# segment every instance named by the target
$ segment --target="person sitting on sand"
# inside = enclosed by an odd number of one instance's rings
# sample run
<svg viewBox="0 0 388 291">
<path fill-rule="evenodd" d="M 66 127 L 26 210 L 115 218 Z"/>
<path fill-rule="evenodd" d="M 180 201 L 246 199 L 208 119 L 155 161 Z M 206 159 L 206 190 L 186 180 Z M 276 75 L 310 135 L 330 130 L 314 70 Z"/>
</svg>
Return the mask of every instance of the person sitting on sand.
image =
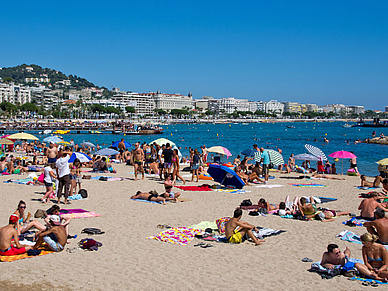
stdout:
<svg viewBox="0 0 388 291">
<path fill-rule="evenodd" d="M 387 213 L 388 209 L 385 208 L 378 202 L 377 201 L 380 197 L 379 193 L 375 192 L 370 193 L 370 198 L 363 199 L 358 208 L 360 211 L 360 215 L 363 219 L 372 221 L 375 220 L 374 213 L 374 212 L 376 208 L 380 208 L 384 210 Z"/>
<path fill-rule="evenodd" d="M 263 208 L 267 210 L 267 212 L 277 210 L 279 207 L 279 205 L 273 204 L 268 203 L 264 198 L 261 198 L 258 202 L 258 209 L 262 209 Z"/>
<path fill-rule="evenodd" d="M 0 256 L 11 256 L 25 253 L 33 247 L 20 244 L 18 238 L 17 224 L 18 222 L 18 215 L 12 214 L 9 219 L 9 225 L 0 228 Z M 12 243 L 13 240 L 13 245 Z"/>
<path fill-rule="evenodd" d="M 363 245 L 362 249 L 362 253 L 364 264 L 358 263 L 355 264 L 355 268 L 362 274 L 366 277 L 387 282 L 388 274 L 387 268 L 388 266 L 388 253 L 386 248 L 382 245 L 376 242 L 378 238 L 375 234 L 366 233 L 360 236 Z"/>
<path fill-rule="evenodd" d="M 181 195 L 180 194 L 179 192 L 174 193 L 172 190 L 172 189 L 175 184 L 173 180 L 173 174 L 169 173 L 171 174 L 166 174 L 164 185 L 165 189 L 165 191 L 163 194 L 159 195 L 167 200 L 175 199 L 174 200 L 175 202 L 179 202 L 177 198 Z"/>
<path fill-rule="evenodd" d="M 246 156 L 245 156 L 239 165 L 242 171 L 246 173 L 247 173 L 247 172 L 248 167 L 247 169 L 248 162 L 249 160 L 253 160 L 253 158 L 249 158 Z"/>
<path fill-rule="evenodd" d="M 383 245 L 388 245 L 388 220 L 385 216 L 385 212 L 382 208 L 377 208 L 374 213 L 376 220 L 364 223 L 363 226 L 367 228 L 367 231 L 371 234 L 376 235 L 380 238 L 375 242 L 382 244 Z"/>
<path fill-rule="evenodd" d="M 234 159 L 233 164 L 233 165 L 238 166 L 241 162 L 240 158 L 241 158 L 238 154 L 237 157 Z"/>
<path fill-rule="evenodd" d="M 312 203 L 307 203 L 307 199 L 304 197 L 302 197 L 299 201 L 299 206 L 298 204 L 299 210 L 302 216 L 315 215 L 317 211 L 317 208 L 314 202 L 314 201 L 313 197 L 310 197 L 310 202 Z"/>
<path fill-rule="evenodd" d="M 324 252 L 321 261 L 321 266 L 322 266 L 328 269 L 333 269 L 335 265 L 339 265 L 344 266 L 346 262 L 351 255 L 351 250 L 347 247 L 346 246 L 344 253 L 341 252 L 337 244 L 329 244 L 327 248 L 327 252 Z"/>
<path fill-rule="evenodd" d="M 361 181 L 361 187 L 378 188 L 383 180 L 381 176 L 379 175 L 376 176 L 374 182 L 372 183 L 367 181 L 365 175 L 361 175 L 360 177 Z"/>
<path fill-rule="evenodd" d="M 344 212 L 332 210 L 326 209 L 323 210 L 323 211 L 318 214 L 316 214 L 314 215 L 314 219 L 317 220 L 324 222 L 334 221 L 334 217 L 343 216 L 351 214 L 350 212 Z"/>
<path fill-rule="evenodd" d="M 131 196 L 131 199 L 140 199 L 150 201 L 159 202 L 163 202 L 164 206 L 166 203 L 166 199 L 163 197 L 159 196 L 157 192 L 153 190 L 148 193 L 144 193 L 140 191 L 139 191 L 135 194 L 137 195 Z"/>
<path fill-rule="evenodd" d="M 27 218 L 25 214 L 26 204 L 23 200 L 20 200 L 17 209 L 14 213 L 18 218 L 17 228 L 16 228 L 18 232 L 18 235 L 22 234 L 26 232 L 30 229 L 34 227 L 37 229 L 41 231 L 46 229 L 44 225 L 42 225 L 39 221 L 35 220 L 30 220 L 31 216 L 31 215 L 30 211 L 29 213 L 28 211 Z"/>
<path fill-rule="evenodd" d="M 63 250 L 67 242 L 67 235 L 64 226 L 61 225 L 60 217 L 57 215 L 50 215 L 50 228 L 47 230 L 39 232 L 37 235 L 38 238 L 35 245 L 34 245 L 33 249 L 38 249 L 40 245 L 45 241 L 47 248 L 55 252 L 59 252 Z"/>
<path fill-rule="evenodd" d="M 236 209 L 232 218 L 226 223 L 225 228 L 225 234 L 228 241 L 228 242 L 233 243 L 240 243 L 246 239 L 246 235 L 250 238 L 252 239 L 255 244 L 256 245 L 260 245 L 265 240 L 260 240 L 256 238 L 252 232 L 253 228 L 254 229 L 258 230 L 252 225 L 246 222 L 240 221 L 240 220 L 242 216 L 242 210 L 240 209 Z"/>
<path fill-rule="evenodd" d="M 48 214 L 48 216 L 43 220 L 47 223 L 46 224 L 47 229 L 51 228 L 50 219 L 51 215 L 55 215 L 59 216 L 61 224 L 65 229 L 67 237 L 69 233 L 69 223 L 71 222 L 71 218 L 69 218 L 66 214 L 62 215 L 60 213 L 60 208 L 58 205 L 54 205 L 49 209 Z"/>
<path fill-rule="evenodd" d="M 345 178 L 343 178 L 335 176 L 326 175 L 326 174 L 313 173 L 312 176 L 312 178 L 321 178 L 326 179 L 341 180 L 345 180 Z"/>
</svg>

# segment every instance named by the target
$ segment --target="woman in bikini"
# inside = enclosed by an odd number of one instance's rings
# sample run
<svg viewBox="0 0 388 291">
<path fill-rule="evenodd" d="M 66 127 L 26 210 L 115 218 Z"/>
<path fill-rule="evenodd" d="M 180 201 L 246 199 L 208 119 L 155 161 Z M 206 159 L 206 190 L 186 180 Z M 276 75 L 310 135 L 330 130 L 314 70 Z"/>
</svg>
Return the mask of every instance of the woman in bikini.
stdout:
<svg viewBox="0 0 388 291">
<path fill-rule="evenodd" d="M 263 208 L 267 210 L 267 212 L 271 211 L 276 210 L 279 208 L 279 205 L 275 204 L 271 204 L 267 202 L 266 201 L 264 198 L 261 198 L 258 202 L 258 209 L 262 209 Z"/>
<path fill-rule="evenodd" d="M 14 214 L 18 216 L 19 219 L 17 223 L 17 227 L 18 235 L 22 234 L 26 232 L 30 229 L 34 227 L 39 230 L 41 231 L 46 229 L 46 227 L 36 220 L 30 220 L 31 216 L 31 215 L 30 211 L 29 213 L 28 211 L 27 218 L 25 214 L 26 204 L 23 200 L 20 200 L 17 209 L 14 213 Z"/>
<path fill-rule="evenodd" d="M 374 279 L 380 280 L 387 283 L 388 273 L 387 269 L 388 265 L 388 254 L 387 249 L 382 245 L 375 242 L 378 238 L 375 234 L 366 233 L 361 236 L 361 241 L 363 245 L 362 249 L 362 253 L 364 264 L 356 263 L 355 267 L 356 267 L 358 271 L 367 277 Z"/>
<path fill-rule="evenodd" d="M 175 193 L 172 191 L 173 186 L 175 185 L 175 181 L 173 179 L 173 174 L 166 174 L 164 185 L 165 189 L 165 192 L 161 195 L 160 196 L 164 198 L 169 201 L 169 200 L 173 200 L 178 203 L 178 199 L 177 199 L 180 195 L 180 193 L 179 192 Z"/>
<path fill-rule="evenodd" d="M 138 191 L 135 196 L 131 196 L 131 199 L 140 199 L 150 201 L 159 202 L 163 202 L 164 206 L 166 203 L 166 199 L 158 195 L 156 191 L 150 191 L 150 193 L 144 193 L 140 191 Z"/>
<path fill-rule="evenodd" d="M 180 164 L 179 160 L 178 149 L 174 149 L 173 152 L 172 162 L 173 164 L 173 174 L 172 172 L 173 180 L 174 184 L 178 177 L 179 178 L 183 181 L 184 185 L 186 183 L 184 179 L 181 177 L 179 173 L 180 169 Z"/>
<path fill-rule="evenodd" d="M 70 177 L 71 181 L 70 196 L 77 194 L 76 187 L 77 189 L 77 181 L 79 185 L 79 190 L 81 187 L 82 177 L 81 174 L 81 164 L 79 159 L 75 159 L 73 163 L 69 165 L 70 169 Z"/>
</svg>

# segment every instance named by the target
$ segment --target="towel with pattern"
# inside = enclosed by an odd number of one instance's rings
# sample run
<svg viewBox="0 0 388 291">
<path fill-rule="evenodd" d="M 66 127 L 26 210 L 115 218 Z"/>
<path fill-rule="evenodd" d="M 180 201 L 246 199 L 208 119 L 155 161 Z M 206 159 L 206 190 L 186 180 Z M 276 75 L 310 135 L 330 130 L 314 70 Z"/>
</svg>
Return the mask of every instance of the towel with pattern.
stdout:
<svg viewBox="0 0 388 291">
<path fill-rule="evenodd" d="M 0 254 L 0 262 L 11 262 L 27 258 L 37 257 L 35 256 L 28 256 L 27 252 L 22 254 L 10 256 L 1 256 Z M 38 256 L 46 255 L 51 253 L 55 253 L 52 251 L 48 251 L 43 249 L 45 248 L 41 247 L 39 248 L 41 251 L 41 252 Z"/>
<path fill-rule="evenodd" d="M 185 245 L 189 244 L 194 237 L 201 234 L 199 230 L 191 228 L 185 227 L 178 227 L 176 228 L 174 227 L 163 231 L 156 235 L 148 237 L 148 239 L 152 239 L 173 244 Z"/>
<path fill-rule="evenodd" d="M 361 244 L 362 244 L 360 237 L 361 236 L 351 231 L 343 230 L 339 235 L 338 233 L 337 237 L 340 237 L 341 240 L 347 241 L 352 243 Z M 388 251 L 388 245 L 384 245 L 384 246 Z"/>
<path fill-rule="evenodd" d="M 313 183 L 287 183 L 290 185 L 298 187 L 327 187 L 329 186 L 321 184 Z"/>
<path fill-rule="evenodd" d="M 92 212 L 82 209 L 61 209 L 60 211 L 61 215 L 63 215 L 69 218 L 74 219 L 81 218 L 98 217 L 102 215 Z"/>
</svg>

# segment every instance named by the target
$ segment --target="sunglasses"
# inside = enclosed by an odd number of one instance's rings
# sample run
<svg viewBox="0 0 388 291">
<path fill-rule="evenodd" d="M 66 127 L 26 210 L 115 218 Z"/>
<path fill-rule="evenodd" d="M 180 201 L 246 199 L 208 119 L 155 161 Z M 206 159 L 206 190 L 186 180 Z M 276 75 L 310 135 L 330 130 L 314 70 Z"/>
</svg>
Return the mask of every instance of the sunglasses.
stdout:
<svg viewBox="0 0 388 291">
<path fill-rule="evenodd" d="M 19 208 L 25 209 L 27 207 L 25 206 L 20 206 Z"/>
</svg>

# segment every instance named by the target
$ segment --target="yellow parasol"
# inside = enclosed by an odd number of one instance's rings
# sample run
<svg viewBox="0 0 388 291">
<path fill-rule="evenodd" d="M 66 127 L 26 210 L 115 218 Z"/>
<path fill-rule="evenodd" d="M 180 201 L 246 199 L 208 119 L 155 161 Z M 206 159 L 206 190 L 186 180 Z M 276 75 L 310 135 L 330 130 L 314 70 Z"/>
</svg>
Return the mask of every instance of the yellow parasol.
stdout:
<svg viewBox="0 0 388 291">
<path fill-rule="evenodd" d="M 20 132 L 21 133 L 16 133 L 11 135 L 6 138 L 9 139 L 13 139 L 17 140 L 15 139 L 28 140 L 39 140 L 38 138 L 33 135 L 28 133 Z"/>
<path fill-rule="evenodd" d="M 383 159 L 375 163 L 382 165 L 386 165 L 384 166 L 388 165 L 388 158 L 384 158 L 386 159 Z"/>
<path fill-rule="evenodd" d="M 0 144 L 9 144 L 7 145 L 11 144 L 14 144 L 14 142 L 6 138 L 2 138 L 1 140 L 0 138 Z"/>
</svg>

